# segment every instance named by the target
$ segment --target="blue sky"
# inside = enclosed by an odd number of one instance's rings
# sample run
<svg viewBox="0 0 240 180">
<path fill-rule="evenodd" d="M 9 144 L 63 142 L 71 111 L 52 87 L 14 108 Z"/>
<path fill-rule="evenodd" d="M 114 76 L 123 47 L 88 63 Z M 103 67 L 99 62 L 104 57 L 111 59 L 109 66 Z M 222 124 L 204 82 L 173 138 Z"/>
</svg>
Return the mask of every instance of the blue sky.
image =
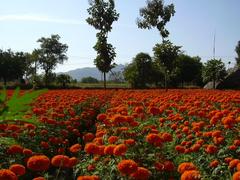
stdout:
<svg viewBox="0 0 240 180">
<path fill-rule="evenodd" d="M 42 37 L 48 37 L 52 34 L 59 34 L 61 37 L 61 42 L 68 44 L 68 61 L 56 68 L 55 72 L 62 72 L 83 67 L 94 67 L 93 60 L 96 54 L 92 47 L 96 44 L 96 32 L 93 27 L 89 26 L 85 20 L 88 16 L 87 12 L 88 4 L 88 0 L 36 0 L 32 1 L 28 0 L 8 0 L 1 2 L 0 11 L 0 49 L 6 49 L 10 48 L 15 51 L 21 51 L 30 52 L 35 48 L 39 47 L 37 40 Z M 240 39 L 240 25 L 239 21 L 240 17 L 239 9 L 240 5 L 240 0 L 165 0 L 165 4 L 174 3 L 176 12 L 170 23 L 166 26 L 170 32 L 170 40 L 176 45 L 182 46 L 182 50 L 192 56 L 200 56 L 203 62 L 213 57 L 213 42 L 214 32 L 216 32 L 216 57 L 221 58 L 226 63 L 230 60 L 234 65 L 236 54 L 234 50 L 237 43 Z M 113 29 L 109 36 L 109 41 L 116 48 L 117 56 L 114 62 L 123 64 L 130 63 L 133 57 L 140 52 L 145 52 L 152 55 L 152 49 L 155 44 L 161 42 L 161 38 L 157 30 L 142 30 L 137 28 L 136 23 L 136 19 L 139 15 L 139 8 L 145 6 L 145 0 L 116 0 L 116 10 L 121 14 L 119 20 L 113 24 Z"/>
</svg>

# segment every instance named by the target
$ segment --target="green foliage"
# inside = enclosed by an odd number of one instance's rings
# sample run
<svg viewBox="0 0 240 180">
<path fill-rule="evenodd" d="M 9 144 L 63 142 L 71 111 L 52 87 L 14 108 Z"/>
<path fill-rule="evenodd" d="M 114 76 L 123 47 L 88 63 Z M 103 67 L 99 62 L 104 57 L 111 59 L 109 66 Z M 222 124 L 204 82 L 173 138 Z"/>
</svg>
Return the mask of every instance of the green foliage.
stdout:
<svg viewBox="0 0 240 180">
<path fill-rule="evenodd" d="M 181 54 L 177 59 L 177 71 L 178 75 L 180 78 L 181 82 L 190 82 L 194 81 L 198 83 L 201 82 L 201 78 L 202 70 L 203 65 L 200 60 L 202 59 L 199 57 L 193 57 L 183 54 Z"/>
<path fill-rule="evenodd" d="M 213 81 L 213 88 L 215 88 L 216 81 L 219 81 L 223 79 L 227 75 L 225 66 L 221 59 L 217 60 L 218 59 L 214 59 L 207 61 L 204 66 L 203 70 L 203 74 L 202 75 L 205 82 Z"/>
<path fill-rule="evenodd" d="M 87 77 L 85 77 L 81 79 L 81 82 L 84 83 L 98 83 L 99 82 L 96 78 L 89 76 Z"/>
<path fill-rule="evenodd" d="M 2 78 L 4 82 L 4 85 L 6 85 L 7 81 L 12 80 L 22 79 L 24 74 L 25 74 L 27 66 L 27 58 L 26 53 L 20 52 L 13 53 L 11 49 L 10 49 L 6 51 L 0 50 L 0 78 Z"/>
<path fill-rule="evenodd" d="M 237 52 L 236 62 L 238 67 L 240 68 L 240 41 L 238 41 L 238 43 L 235 49 L 236 54 Z"/>
<path fill-rule="evenodd" d="M 153 64 L 152 59 L 149 54 L 144 53 L 140 53 L 136 55 L 136 56 L 133 60 L 133 62 L 126 67 L 124 71 L 124 75 L 126 80 L 130 83 L 132 87 L 137 88 L 143 88 L 145 87 L 153 81 L 153 78 L 155 74 L 153 74 L 154 72 Z"/>
<path fill-rule="evenodd" d="M 40 49 L 36 50 L 37 56 L 37 57 L 39 60 L 40 65 L 45 72 L 45 85 L 48 86 L 52 71 L 53 70 L 56 68 L 57 64 L 63 64 L 64 61 L 68 59 L 66 55 L 66 54 L 68 47 L 66 44 L 59 43 L 60 37 L 59 35 L 51 35 L 51 37 L 49 38 L 41 37 L 37 42 L 41 43 L 40 45 Z"/>
<path fill-rule="evenodd" d="M 114 69 L 115 64 L 113 63 L 112 63 L 114 59 L 116 56 L 115 49 L 111 44 L 107 43 L 107 37 L 104 35 L 100 33 L 98 33 L 97 38 L 97 42 L 93 49 L 95 49 L 97 53 L 97 57 L 94 59 L 94 63 L 99 70 L 104 73 L 108 73 L 113 67 Z"/>
<path fill-rule="evenodd" d="M 0 137 L 0 145 L 4 145 L 8 146 L 12 145 L 17 144 L 16 140 L 14 138 L 6 137 Z"/>
<path fill-rule="evenodd" d="M 171 18 L 175 14 L 174 5 L 172 4 L 165 6 L 164 5 L 164 1 L 162 0 L 147 0 L 147 6 L 143 8 L 140 9 L 140 16 L 143 18 L 138 18 L 137 21 L 138 28 L 149 29 L 156 27 L 160 33 L 163 39 L 169 36 L 169 32 L 165 27 L 168 21 L 169 22 Z"/>
<path fill-rule="evenodd" d="M 61 75 L 57 75 L 56 79 L 57 83 L 62 84 L 62 88 L 63 86 L 65 88 L 67 84 L 71 82 L 72 79 L 70 75 L 64 74 L 59 74 Z"/>
<path fill-rule="evenodd" d="M 154 59 L 157 64 L 161 67 L 162 67 L 165 77 L 165 85 L 166 91 L 168 86 L 167 83 L 169 80 L 169 75 L 173 77 L 176 73 L 174 71 L 176 67 L 176 61 L 178 56 L 181 51 L 180 50 L 181 46 L 176 46 L 168 40 L 164 40 L 161 44 L 156 44 L 154 48 L 153 47 L 154 55 Z M 172 74 L 173 73 L 175 74 Z"/>
<path fill-rule="evenodd" d="M 33 101 L 36 98 L 41 94 L 47 91 L 45 90 L 37 90 L 39 91 L 26 92 L 22 95 L 18 94 L 20 93 L 20 89 L 18 87 L 14 92 L 10 99 L 6 100 L 5 103 L 7 108 L 3 111 L 1 116 L 0 117 L 1 120 L 21 120 L 25 118 L 23 117 L 26 113 L 27 111 L 31 109 L 31 107 L 30 105 Z M 31 120 L 28 122 L 32 122 Z M 35 122 L 34 119 L 33 122 Z"/>
</svg>

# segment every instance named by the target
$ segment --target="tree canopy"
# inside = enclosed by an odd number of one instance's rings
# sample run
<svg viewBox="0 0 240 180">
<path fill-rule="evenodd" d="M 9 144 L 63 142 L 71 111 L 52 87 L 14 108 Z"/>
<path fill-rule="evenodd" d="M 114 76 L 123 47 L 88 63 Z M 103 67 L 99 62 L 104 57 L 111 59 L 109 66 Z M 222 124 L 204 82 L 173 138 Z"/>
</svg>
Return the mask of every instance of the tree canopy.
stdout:
<svg viewBox="0 0 240 180">
<path fill-rule="evenodd" d="M 66 53 L 68 49 L 68 46 L 59 42 L 60 38 L 60 36 L 58 35 L 51 35 L 51 37 L 47 38 L 43 37 L 36 41 L 40 43 L 40 48 L 36 51 L 38 56 L 40 66 L 45 72 L 45 85 L 47 86 L 49 82 L 52 71 L 53 70 L 56 68 L 57 64 L 61 64 L 66 60 L 68 59 Z"/>
<path fill-rule="evenodd" d="M 167 21 L 168 23 L 173 15 L 174 17 L 175 11 L 174 6 L 173 4 L 167 5 L 165 6 L 163 0 L 147 0 L 147 4 L 146 7 L 141 8 L 139 12 L 140 12 L 140 18 L 137 19 L 137 24 L 139 28 L 146 29 L 151 29 L 156 27 L 160 33 L 163 39 L 168 37 L 169 36 L 169 32 L 165 27 L 167 23 Z"/>
<path fill-rule="evenodd" d="M 205 82 L 213 81 L 213 87 L 215 90 L 216 86 L 216 81 L 222 80 L 227 75 L 225 66 L 221 59 L 212 59 L 208 61 L 204 64 L 203 73 L 203 78 Z"/>
</svg>

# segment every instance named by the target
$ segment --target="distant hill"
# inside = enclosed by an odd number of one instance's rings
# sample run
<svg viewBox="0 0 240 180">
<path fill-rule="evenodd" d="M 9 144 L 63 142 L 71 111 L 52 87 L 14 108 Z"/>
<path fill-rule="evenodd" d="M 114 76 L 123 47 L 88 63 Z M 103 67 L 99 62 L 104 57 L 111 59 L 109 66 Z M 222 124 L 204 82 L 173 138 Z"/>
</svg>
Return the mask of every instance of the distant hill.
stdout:
<svg viewBox="0 0 240 180">
<path fill-rule="evenodd" d="M 95 78 L 99 80 L 103 79 L 102 78 L 102 75 L 100 71 L 95 67 L 87 67 L 83 68 L 79 68 L 74 70 L 71 70 L 67 72 L 62 72 L 58 74 L 66 74 L 70 75 L 73 79 L 77 79 L 79 82 L 83 77 L 87 77 L 90 76 Z M 121 65 L 117 65 L 114 69 L 113 67 L 112 72 L 116 72 L 121 71 L 121 72 L 123 71 L 125 66 L 120 64 Z M 107 75 L 107 80 L 108 78 L 109 72 Z"/>
</svg>

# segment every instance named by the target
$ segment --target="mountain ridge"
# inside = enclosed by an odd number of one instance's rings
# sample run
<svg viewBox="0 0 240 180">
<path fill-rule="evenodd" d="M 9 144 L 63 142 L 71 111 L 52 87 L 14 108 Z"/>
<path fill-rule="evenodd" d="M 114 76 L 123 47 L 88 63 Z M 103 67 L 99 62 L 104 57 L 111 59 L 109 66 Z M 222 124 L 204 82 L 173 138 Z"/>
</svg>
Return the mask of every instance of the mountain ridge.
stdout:
<svg viewBox="0 0 240 180">
<path fill-rule="evenodd" d="M 103 78 L 102 73 L 95 67 L 86 67 L 82 68 L 79 68 L 65 72 L 61 72 L 57 74 L 66 74 L 70 75 L 73 79 L 78 79 L 76 80 L 81 81 L 82 78 L 91 76 L 91 77 L 95 78 L 99 80 L 102 80 Z M 112 69 L 112 72 L 123 72 L 123 71 L 125 67 L 124 65 L 120 64 L 118 65 Z M 110 73 L 107 73 L 106 78 L 107 76 L 107 80 L 108 78 Z"/>
</svg>

